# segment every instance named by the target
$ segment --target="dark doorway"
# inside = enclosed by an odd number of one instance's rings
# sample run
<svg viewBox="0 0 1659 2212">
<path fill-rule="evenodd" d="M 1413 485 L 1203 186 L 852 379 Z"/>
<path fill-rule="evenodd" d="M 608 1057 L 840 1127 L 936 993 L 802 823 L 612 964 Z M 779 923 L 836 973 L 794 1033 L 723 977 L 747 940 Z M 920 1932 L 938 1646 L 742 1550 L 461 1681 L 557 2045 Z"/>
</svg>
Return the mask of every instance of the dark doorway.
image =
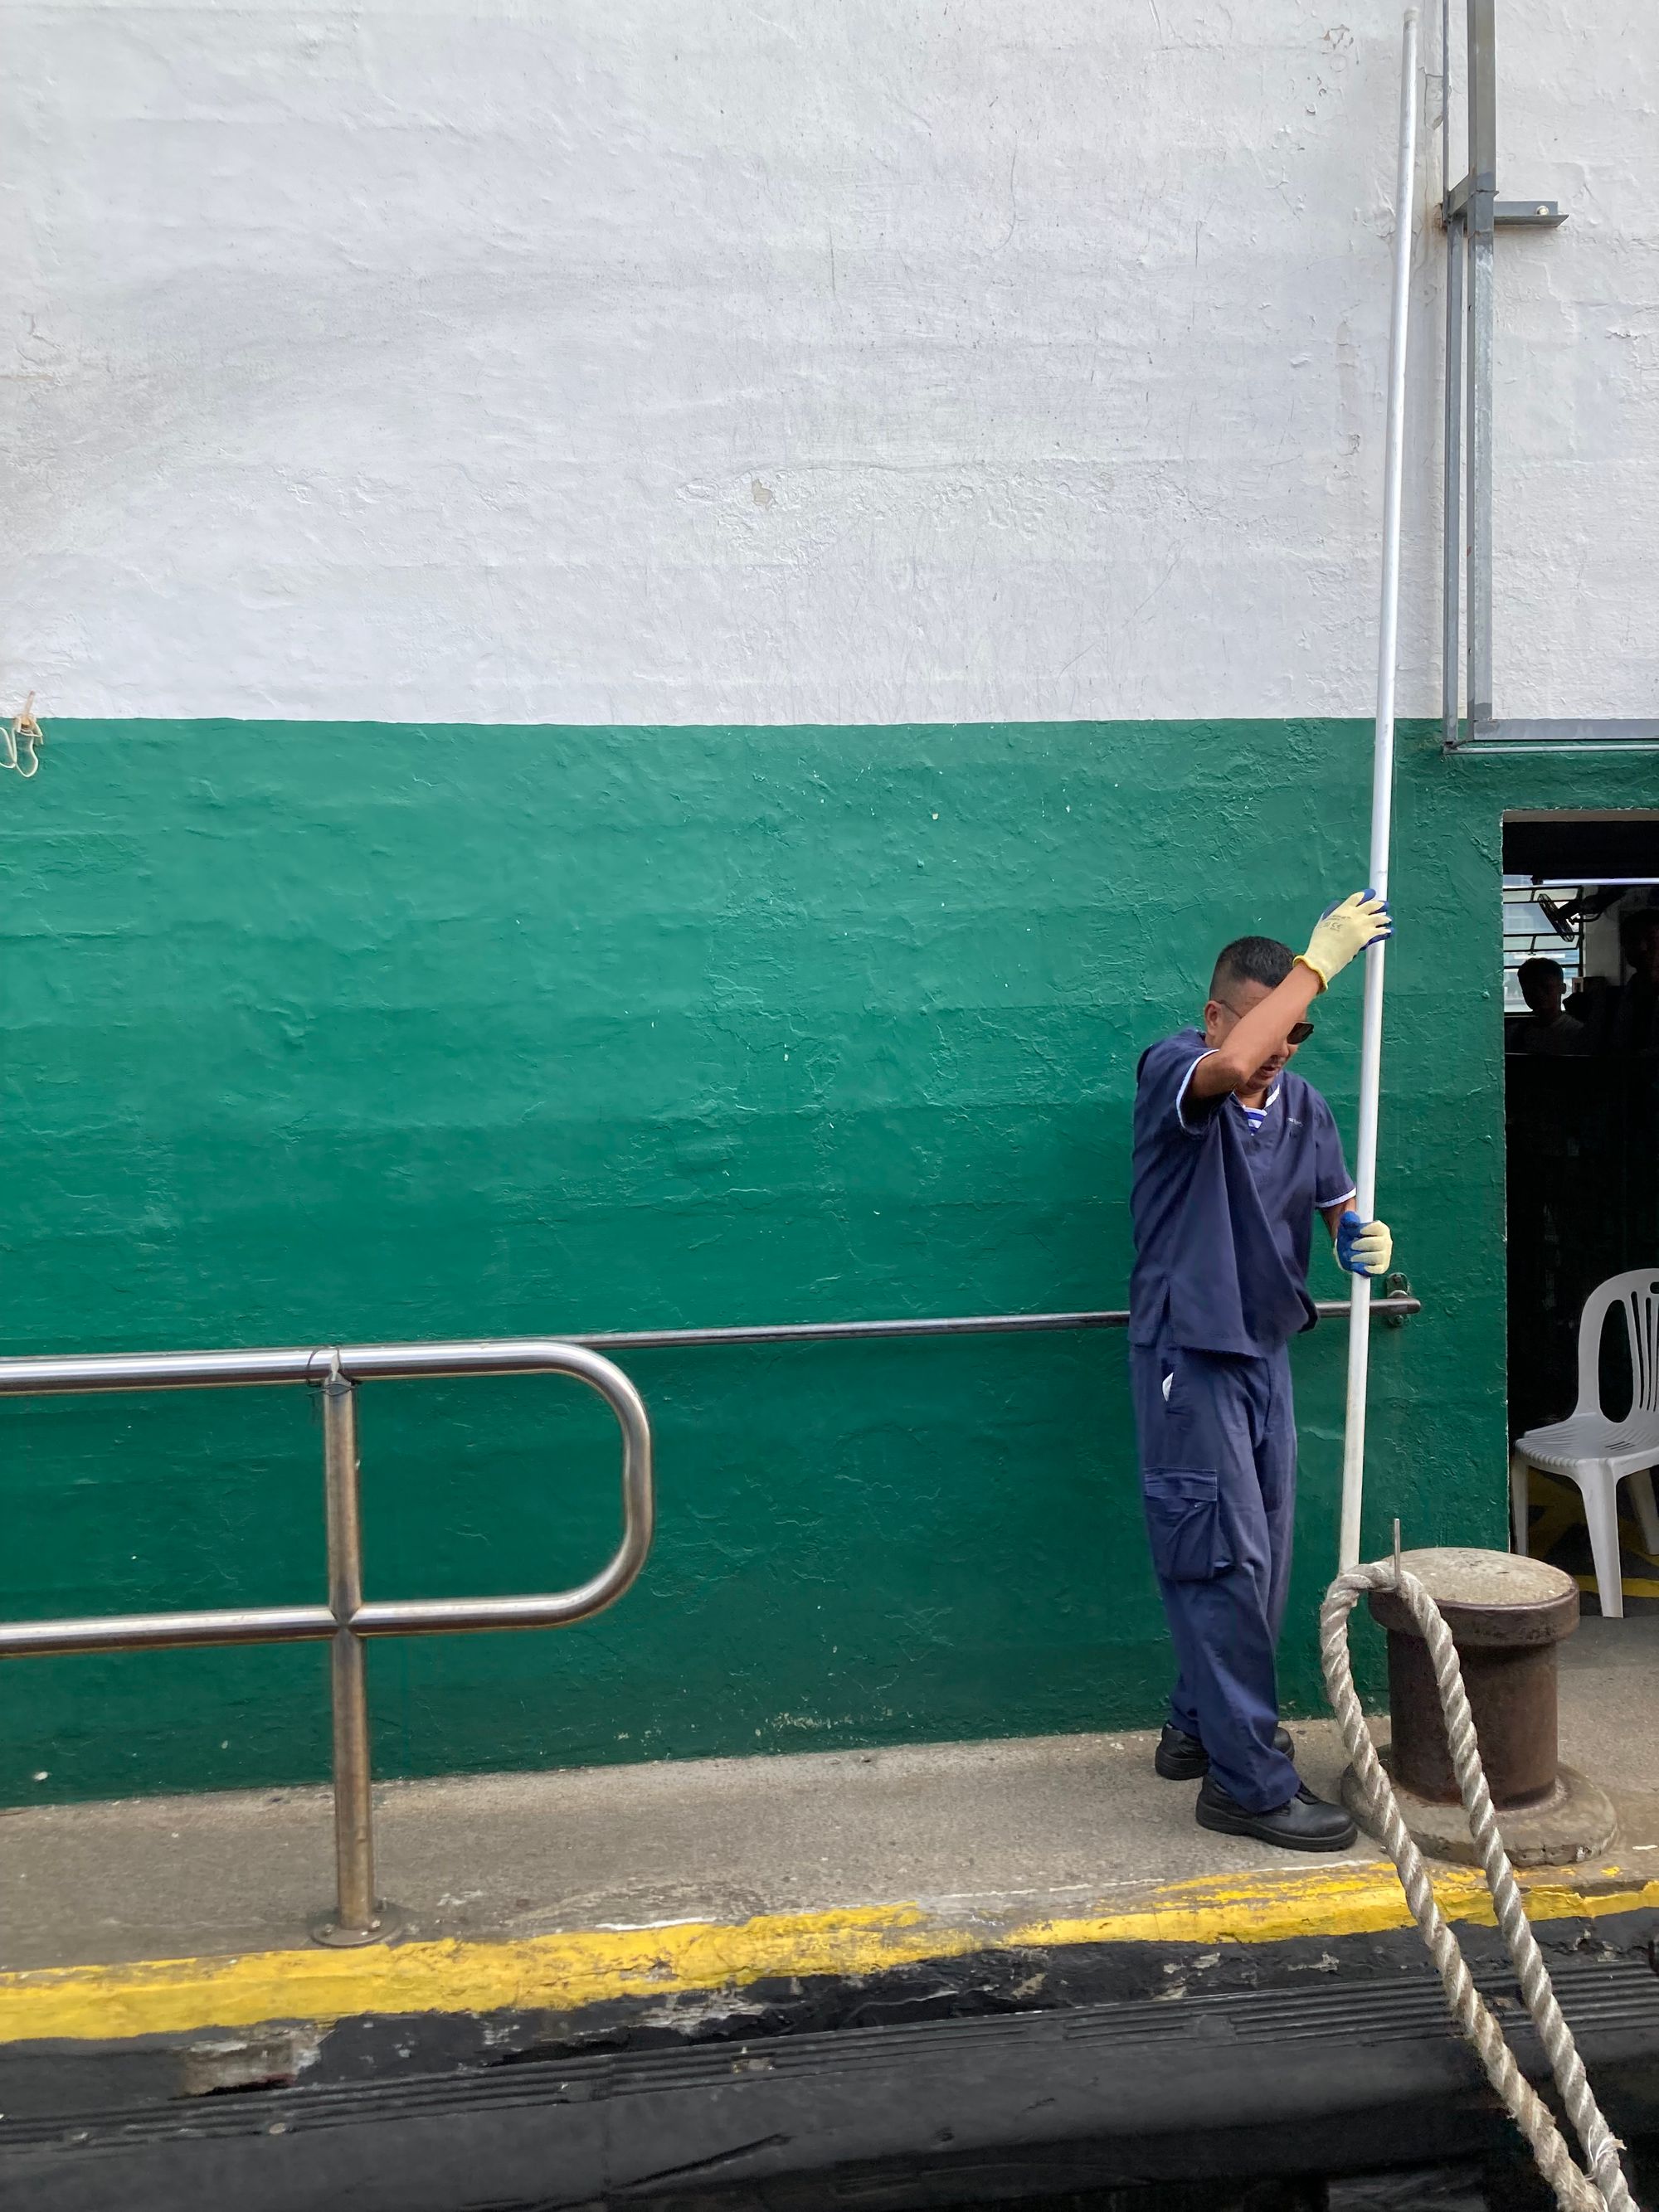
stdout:
<svg viewBox="0 0 1659 2212">
<path fill-rule="evenodd" d="M 1578 1317 L 1595 1287 L 1624 1269 L 1659 1265 L 1659 816 L 1511 817 L 1504 828 L 1504 935 L 1510 1419 L 1511 1437 L 1569 1415 L 1577 1401 Z M 1604 1407 L 1615 1413 L 1630 1404 L 1630 1368 L 1621 1332 L 1609 1331 L 1602 1346 Z"/>
</svg>

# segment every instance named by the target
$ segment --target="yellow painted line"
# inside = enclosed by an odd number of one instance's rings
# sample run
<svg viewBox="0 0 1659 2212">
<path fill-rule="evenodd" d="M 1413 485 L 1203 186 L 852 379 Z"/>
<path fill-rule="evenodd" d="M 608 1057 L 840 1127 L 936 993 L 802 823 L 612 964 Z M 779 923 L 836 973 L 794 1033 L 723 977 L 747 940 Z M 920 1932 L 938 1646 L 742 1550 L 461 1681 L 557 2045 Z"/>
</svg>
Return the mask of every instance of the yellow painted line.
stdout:
<svg viewBox="0 0 1659 2212">
<path fill-rule="evenodd" d="M 1621 1577 L 1621 1587 L 1624 1596 L 1650 1599 L 1659 1598 L 1659 1580 L 1643 1578 L 1626 1575 Z M 1582 1574 L 1573 1577 L 1581 1590 L 1592 1593 L 1597 1590 L 1597 1583 L 1594 1575 Z"/>
<path fill-rule="evenodd" d="M 1391 1865 L 1376 1863 L 1340 1866 L 1316 1875 L 1233 1875 L 1172 1886 L 1120 1916 L 1052 1920 L 1027 1925 L 1006 1938 L 1010 1946 L 1139 1941 L 1167 1944 L 1257 1943 L 1374 1933 L 1413 1925 L 1410 1912 Z M 1573 1869 L 1516 1875 L 1534 1920 L 1602 1917 L 1634 1910 L 1659 1908 L 1659 1884 L 1621 1868 L 1602 1868 L 1594 1877 Z M 1450 1920 L 1493 1927 L 1497 1919 L 1484 1879 L 1475 1869 L 1447 1869 L 1437 1875 L 1433 1889 L 1443 1912 Z"/>
<path fill-rule="evenodd" d="M 107 2039 L 298 2021 L 319 2023 L 362 2014 L 453 2014 L 521 2009 L 572 2011 L 596 2002 L 739 1987 L 776 1976 L 866 1977 L 896 1966 L 979 1953 L 1122 1942 L 1181 1945 L 1325 1938 L 1405 1927 L 1410 1917 L 1391 1869 L 1382 1863 L 1346 1864 L 1311 1872 L 1220 1876 L 1155 1887 L 1114 1911 L 1034 1920 L 969 1921 L 938 1916 L 911 1904 L 643 1929 L 568 1931 L 510 1941 L 434 1941 L 341 1952 L 315 1948 L 0 1974 L 0 2043 L 50 2039 Z M 1589 1918 L 1659 1906 L 1659 1884 L 1617 1866 L 1522 1876 L 1534 1918 Z M 1478 1874 L 1454 1869 L 1435 1883 L 1448 1917 L 1491 1924 L 1491 1903 Z"/>
</svg>

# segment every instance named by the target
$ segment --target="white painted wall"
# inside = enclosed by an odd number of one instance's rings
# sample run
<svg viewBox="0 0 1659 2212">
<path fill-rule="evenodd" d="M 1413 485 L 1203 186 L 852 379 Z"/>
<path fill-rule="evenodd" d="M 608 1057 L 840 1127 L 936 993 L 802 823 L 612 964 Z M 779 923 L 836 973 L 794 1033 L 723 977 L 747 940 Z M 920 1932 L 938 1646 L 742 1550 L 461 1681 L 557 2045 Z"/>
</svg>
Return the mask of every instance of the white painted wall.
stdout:
<svg viewBox="0 0 1659 2212">
<path fill-rule="evenodd" d="M 556 0 L 520 8 L 445 0 L 11 0 L 0 112 L 0 276 L 9 349 L 0 701 L 36 686 L 42 713 L 689 722 L 1367 713 L 1371 697 L 1398 6 L 1330 0 Z M 1498 707 L 1504 712 L 1659 712 L 1659 20 L 1648 0 L 1499 0 L 1504 187 L 1561 197 L 1574 219 L 1559 235 L 1501 240 Z M 1438 233 L 1420 238 L 1401 706 L 1437 702 Z"/>
</svg>

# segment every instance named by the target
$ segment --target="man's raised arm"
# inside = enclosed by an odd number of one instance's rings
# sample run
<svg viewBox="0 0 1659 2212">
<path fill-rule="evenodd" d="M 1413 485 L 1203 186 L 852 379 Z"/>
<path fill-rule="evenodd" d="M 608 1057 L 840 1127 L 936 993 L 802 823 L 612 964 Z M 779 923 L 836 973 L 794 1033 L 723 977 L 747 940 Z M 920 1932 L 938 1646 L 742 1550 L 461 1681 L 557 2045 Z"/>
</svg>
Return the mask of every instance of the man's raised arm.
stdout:
<svg viewBox="0 0 1659 2212">
<path fill-rule="evenodd" d="M 1194 1066 L 1189 1090 L 1198 1098 L 1215 1098 L 1239 1090 L 1285 1041 L 1291 1028 L 1304 1018 L 1308 1008 L 1338 972 L 1370 944 L 1390 934 L 1391 925 L 1386 902 L 1370 890 L 1354 894 L 1328 910 L 1316 927 L 1306 951 L 1298 955 L 1289 975 L 1264 999 L 1238 1018 L 1223 1041 Z"/>
</svg>

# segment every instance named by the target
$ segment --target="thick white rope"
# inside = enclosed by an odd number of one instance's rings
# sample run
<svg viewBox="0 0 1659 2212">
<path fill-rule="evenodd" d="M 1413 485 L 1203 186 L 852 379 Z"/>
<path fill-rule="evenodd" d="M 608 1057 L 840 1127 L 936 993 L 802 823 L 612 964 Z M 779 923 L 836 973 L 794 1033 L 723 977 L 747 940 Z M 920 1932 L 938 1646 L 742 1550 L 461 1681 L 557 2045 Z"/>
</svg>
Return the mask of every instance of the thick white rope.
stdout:
<svg viewBox="0 0 1659 2212">
<path fill-rule="evenodd" d="M 1438 1607 L 1419 1579 L 1391 1559 L 1352 1566 L 1331 1583 L 1321 1609 L 1321 1646 L 1327 1690 L 1352 1761 L 1415 1918 L 1437 1968 L 1453 2018 L 1481 2058 L 1488 2079 L 1516 2122 L 1564 2212 L 1638 2212 L 1620 2162 L 1620 2148 L 1598 2106 L 1527 1918 L 1517 1884 L 1499 1833 L 1455 1645 Z M 1377 1588 L 1401 1596 L 1426 1641 L 1445 1719 L 1449 1747 L 1472 1835 L 1527 2007 L 1540 2037 L 1555 2081 L 1590 2169 L 1580 2168 L 1547 2107 L 1522 2074 L 1498 2021 L 1476 1990 L 1459 1946 L 1439 1911 L 1422 1857 L 1404 1825 L 1389 1779 L 1380 1763 L 1354 1688 L 1347 1644 L 1347 1620 L 1361 1594 Z"/>
</svg>

